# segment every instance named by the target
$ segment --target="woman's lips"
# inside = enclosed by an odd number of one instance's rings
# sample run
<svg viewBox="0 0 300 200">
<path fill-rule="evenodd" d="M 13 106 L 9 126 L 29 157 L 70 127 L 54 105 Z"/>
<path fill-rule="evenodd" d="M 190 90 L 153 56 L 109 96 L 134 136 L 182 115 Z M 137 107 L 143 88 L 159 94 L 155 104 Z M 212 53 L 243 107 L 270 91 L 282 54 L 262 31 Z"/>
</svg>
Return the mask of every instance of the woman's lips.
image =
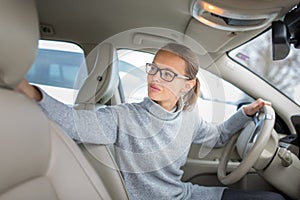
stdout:
<svg viewBox="0 0 300 200">
<path fill-rule="evenodd" d="M 158 92 L 162 90 L 157 86 L 154 84 L 150 84 L 150 87 L 151 91 Z"/>
</svg>

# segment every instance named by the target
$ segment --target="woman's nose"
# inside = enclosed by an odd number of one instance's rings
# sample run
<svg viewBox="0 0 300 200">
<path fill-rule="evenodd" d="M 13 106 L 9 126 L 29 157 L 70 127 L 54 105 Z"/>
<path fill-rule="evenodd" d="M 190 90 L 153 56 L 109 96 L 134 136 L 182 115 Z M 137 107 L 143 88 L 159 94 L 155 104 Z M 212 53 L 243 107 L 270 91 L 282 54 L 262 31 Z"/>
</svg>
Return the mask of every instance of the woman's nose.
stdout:
<svg viewBox="0 0 300 200">
<path fill-rule="evenodd" d="M 153 80 L 156 81 L 160 81 L 161 79 L 159 70 L 157 73 L 153 75 Z"/>
</svg>

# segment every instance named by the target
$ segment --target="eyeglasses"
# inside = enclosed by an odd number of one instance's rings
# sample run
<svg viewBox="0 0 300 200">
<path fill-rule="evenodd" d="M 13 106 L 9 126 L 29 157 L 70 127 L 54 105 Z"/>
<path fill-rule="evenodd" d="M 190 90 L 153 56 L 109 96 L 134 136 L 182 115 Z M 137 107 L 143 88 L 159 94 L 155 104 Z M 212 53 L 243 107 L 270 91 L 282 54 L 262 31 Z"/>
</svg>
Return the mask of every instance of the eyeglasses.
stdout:
<svg viewBox="0 0 300 200">
<path fill-rule="evenodd" d="M 180 75 L 170 70 L 166 69 L 162 69 L 158 68 L 158 66 L 154 63 L 146 63 L 146 73 L 150 75 L 155 75 L 159 70 L 160 74 L 160 77 L 164 80 L 168 82 L 169 82 L 173 81 L 175 77 L 181 78 L 184 79 L 189 80 L 191 79 L 185 76 Z"/>
</svg>

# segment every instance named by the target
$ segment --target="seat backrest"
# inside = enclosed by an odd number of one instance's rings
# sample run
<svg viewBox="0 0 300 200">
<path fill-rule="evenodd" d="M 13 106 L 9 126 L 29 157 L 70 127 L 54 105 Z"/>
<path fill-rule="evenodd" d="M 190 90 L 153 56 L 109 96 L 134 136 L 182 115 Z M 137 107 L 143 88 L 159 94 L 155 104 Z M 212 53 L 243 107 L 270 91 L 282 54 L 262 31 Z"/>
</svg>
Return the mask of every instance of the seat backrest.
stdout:
<svg viewBox="0 0 300 200">
<path fill-rule="evenodd" d="M 0 170 L 0 200 L 5 199 L 12 199 L 16 200 L 21 199 L 68 199 L 72 200 L 77 199 L 112 199 L 103 182 L 106 181 L 99 177 L 94 169 L 86 159 L 78 147 L 71 138 L 64 133 L 57 125 L 48 119 L 37 104 L 23 95 L 12 89 L 21 81 L 32 64 L 34 60 L 38 42 L 39 34 L 37 13 L 34 0 L 0 0 L 0 38 L 1 42 L 0 49 L 0 125 L 1 129 L 0 134 L 0 161 L 1 165 Z"/>
<path fill-rule="evenodd" d="M 117 54 L 115 49 L 111 43 L 101 43 L 96 47 L 88 54 L 86 58 L 86 62 L 87 68 L 89 72 L 88 76 L 79 90 L 75 103 L 80 109 L 95 109 L 96 104 L 105 104 L 115 93 L 118 88 L 119 80 L 119 76 L 118 61 Z"/>
<path fill-rule="evenodd" d="M 0 97 L 1 101 L 0 110 L 0 124 L 1 128 L 0 139 L 1 143 L 0 148 L 0 158 L 1 162 L 0 173 L 0 199 L 68 199 L 72 200 L 77 199 L 111 199 L 102 181 L 87 161 L 78 147 L 57 125 L 49 120 L 38 106 L 23 95 L 7 89 L 0 89 Z"/>
<path fill-rule="evenodd" d="M 96 171 L 99 176 L 105 180 L 104 184 L 112 198 L 113 199 L 120 199 L 124 200 L 129 199 L 128 193 L 120 171 L 116 162 L 115 163 L 115 158 L 113 152 L 114 148 L 106 145 L 84 144 L 80 144 L 79 146 L 85 156 L 89 161 Z"/>
<path fill-rule="evenodd" d="M 119 80 L 119 74 L 117 54 L 115 49 L 111 43 L 102 43 L 92 50 L 87 57 L 86 60 L 87 67 L 90 72 L 80 89 L 75 102 L 75 109 L 88 110 L 96 110 L 112 98 L 118 88 Z M 113 151 L 114 149 L 104 145 L 82 144 L 79 146 L 86 157 L 92 165 L 100 177 L 104 178 L 106 180 L 104 183 L 108 191 L 113 199 L 129 199 L 122 176 L 114 158 Z"/>
</svg>

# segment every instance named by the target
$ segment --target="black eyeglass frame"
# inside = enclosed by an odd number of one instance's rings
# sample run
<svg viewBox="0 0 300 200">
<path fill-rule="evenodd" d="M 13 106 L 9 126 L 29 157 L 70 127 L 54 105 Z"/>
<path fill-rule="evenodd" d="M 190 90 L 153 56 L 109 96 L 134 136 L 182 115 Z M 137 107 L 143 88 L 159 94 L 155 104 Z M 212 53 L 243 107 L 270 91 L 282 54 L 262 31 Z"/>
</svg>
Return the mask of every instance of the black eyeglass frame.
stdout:
<svg viewBox="0 0 300 200">
<path fill-rule="evenodd" d="M 158 72 L 160 72 L 160 78 L 164 80 L 164 81 L 171 82 L 173 81 L 175 77 L 188 80 L 192 80 L 190 78 L 176 73 L 168 69 L 160 69 L 157 64 L 153 63 L 146 63 L 146 73 L 150 75 L 154 75 Z M 164 78 L 163 77 L 163 71 L 166 71 L 172 74 L 173 74 L 173 75 L 172 79 L 168 80 Z M 155 68 L 156 69 L 154 73 L 149 73 L 151 68 Z"/>
</svg>

